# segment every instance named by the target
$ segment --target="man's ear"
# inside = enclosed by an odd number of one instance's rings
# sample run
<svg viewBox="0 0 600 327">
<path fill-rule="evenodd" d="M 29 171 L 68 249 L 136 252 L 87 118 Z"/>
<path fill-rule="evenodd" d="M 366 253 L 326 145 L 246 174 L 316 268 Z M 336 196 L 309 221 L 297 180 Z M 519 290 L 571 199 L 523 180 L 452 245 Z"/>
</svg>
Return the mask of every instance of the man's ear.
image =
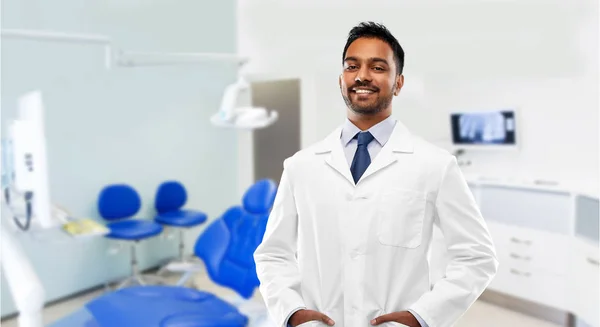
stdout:
<svg viewBox="0 0 600 327">
<path fill-rule="evenodd" d="M 342 85 L 342 75 L 340 74 L 338 78 L 338 83 L 341 91 Z"/>
<path fill-rule="evenodd" d="M 404 81 L 404 76 L 401 74 L 396 76 L 395 83 L 394 96 L 397 96 L 400 92 L 401 88 L 403 87 Z"/>
</svg>

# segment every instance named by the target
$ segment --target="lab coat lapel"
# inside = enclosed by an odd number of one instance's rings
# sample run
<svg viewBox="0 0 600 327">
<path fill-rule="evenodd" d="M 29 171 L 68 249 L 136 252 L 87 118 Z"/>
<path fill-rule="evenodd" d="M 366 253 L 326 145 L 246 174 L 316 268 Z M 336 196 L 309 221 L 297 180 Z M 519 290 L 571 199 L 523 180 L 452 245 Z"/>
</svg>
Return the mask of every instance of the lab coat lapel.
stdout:
<svg viewBox="0 0 600 327">
<path fill-rule="evenodd" d="M 414 152 L 413 140 L 411 134 L 405 126 L 399 121 L 397 121 L 391 136 L 380 152 L 371 163 L 361 178 L 362 180 L 398 161 L 398 153 L 406 153 L 410 154 Z"/>
<path fill-rule="evenodd" d="M 337 129 L 322 141 L 315 151 L 315 154 L 323 156 L 326 163 L 344 177 L 353 185 L 355 184 L 349 168 L 347 160 L 344 153 L 340 138 L 342 127 L 338 127 Z"/>
</svg>

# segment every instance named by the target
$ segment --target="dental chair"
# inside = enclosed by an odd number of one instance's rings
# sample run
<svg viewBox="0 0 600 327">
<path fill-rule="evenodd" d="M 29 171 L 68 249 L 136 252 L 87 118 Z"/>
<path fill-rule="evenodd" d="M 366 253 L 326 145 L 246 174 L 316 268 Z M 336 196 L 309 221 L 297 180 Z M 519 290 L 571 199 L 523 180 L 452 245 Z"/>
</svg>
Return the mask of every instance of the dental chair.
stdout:
<svg viewBox="0 0 600 327">
<path fill-rule="evenodd" d="M 179 244 L 179 251 L 178 258 L 170 262 L 158 271 L 158 276 L 167 271 L 185 272 L 194 271 L 194 262 L 185 257 L 184 231 L 202 224 L 207 220 L 207 216 L 204 212 L 183 208 L 187 201 L 187 193 L 185 188 L 181 182 L 174 181 L 166 181 L 159 185 L 156 193 L 154 206 L 157 213 L 155 221 L 167 228 L 172 228 L 178 230 Z"/>
<path fill-rule="evenodd" d="M 141 207 L 141 200 L 139 195 L 133 187 L 125 184 L 115 184 L 104 187 L 101 191 L 98 200 L 98 211 L 104 220 L 113 221 L 106 226 L 110 229 L 110 233 L 105 237 L 130 243 L 131 275 L 116 287 L 118 289 L 135 284 L 144 285 L 151 283 L 160 283 L 163 281 L 157 277 L 151 276 L 142 276 L 138 270 L 136 251 L 137 244 L 141 241 L 155 236 L 161 233 L 163 229 L 161 225 L 152 221 L 137 219 L 129 219 L 138 213 Z"/>
<path fill-rule="evenodd" d="M 249 320 L 235 305 L 206 292 L 185 287 L 171 286 L 142 286 L 122 289 L 100 297 L 88 303 L 85 308 L 94 318 L 96 327 L 137 326 L 180 327 L 242 327 L 248 325 Z M 205 262 L 209 277 L 217 284 L 231 289 L 244 298 L 250 299 L 259 283 L 253 258 L 253 253 L 262 241 L 270 211 L 276 195 L 276 184 L 270 180 L 261 180 L 254 184 L 246 193 L 243 200 L 243 206 L 236 206 L 229 209 L 220 217 L 213 221 L 201 235 L 195 245 L 194 253 Z"/>
<path fill-rule="evenodd" d="M 234 289 L 238 294 L 247 299 L 251 297 L 255 288 L 259 285 L 253 253 L 261 242 L 265 232 L 267 220 L 275 198 L 277 187 L 273 181 L 266 179 L 257 182 L 248 189 L 243 198 L 243 206 L 236 206 L 227 210 L 219 220 L 211 224 L 196 242 L 195 249 L 195 254 L 205 263 L 208 274 L 212 281 L 222 286 Z"/>
</svg>

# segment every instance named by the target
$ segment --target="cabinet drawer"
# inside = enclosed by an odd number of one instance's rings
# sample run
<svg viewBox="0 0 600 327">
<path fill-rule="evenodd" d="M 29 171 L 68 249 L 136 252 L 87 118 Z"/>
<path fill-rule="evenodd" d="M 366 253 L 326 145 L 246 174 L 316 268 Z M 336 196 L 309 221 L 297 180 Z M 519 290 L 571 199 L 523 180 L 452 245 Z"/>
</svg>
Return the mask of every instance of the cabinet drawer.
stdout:
<svg viewBox="0 0 600 327">
<path fill-rule="evenodd" d="M 492 290 L 504 293 L 538 303 L 562 310 L 568 310 L 567 306 L 568 300 L 567 282 L 565 277 L 563 277 L 534 270 L 512 268 L 505 265 L 500 267 L 496 276 L 489 287 Z"/>
<path fill-rule="evenodd" d="M 566 276 L 568 271 L 567 262 L 569 247 L 569 240 L 567 236 L 558 234 L 499 224 L 490 224 L 490 232 L 496 247 L 501 266 L 508 266 L 518 269 L 533 270 L 561 276 Z"/>
</svg>

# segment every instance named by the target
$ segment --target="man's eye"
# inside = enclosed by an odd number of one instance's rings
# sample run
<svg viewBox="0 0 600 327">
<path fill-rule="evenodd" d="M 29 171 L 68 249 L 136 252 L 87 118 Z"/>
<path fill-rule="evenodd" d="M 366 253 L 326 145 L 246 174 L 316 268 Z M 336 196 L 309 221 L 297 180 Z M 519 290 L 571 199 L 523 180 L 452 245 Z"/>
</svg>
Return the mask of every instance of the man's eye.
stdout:
<svg viewBox="0 0 600 327">
<path fill-rule="evenodd" d="M 384 71 L 384 68 L 380 67 L 374 67 L 375 70 L 380 71 Z"/>
<path fill-rule="evenodd" d="M 352 70 L 357 68 L 358 67 L 354 65 L 350 65 L 346 67 L 348 68 L 346 69 Z"/>
</svg>

